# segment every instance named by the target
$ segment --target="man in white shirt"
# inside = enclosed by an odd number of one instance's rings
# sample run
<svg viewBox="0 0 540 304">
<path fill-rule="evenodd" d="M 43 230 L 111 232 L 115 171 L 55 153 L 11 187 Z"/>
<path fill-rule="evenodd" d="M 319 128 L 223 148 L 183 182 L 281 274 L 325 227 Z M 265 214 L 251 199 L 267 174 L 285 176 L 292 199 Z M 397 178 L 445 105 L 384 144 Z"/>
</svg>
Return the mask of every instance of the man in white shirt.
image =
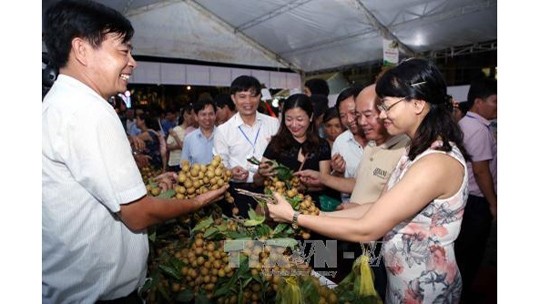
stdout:
<svg viewBox="0 0 540 304">
<path fill-rule="evenodd" d="M 279 123 L 278 119 L 258 112 L 257 109 L 259 105 L 261 96 L 261 84 L 257 79 L 251 76 L 242 75 L 236 78 L 231 84 L 230 93 L 237 110 L 236 114 L 216 129 L 214 137 L 214 155 L 220 155 L 224 165 L 232 171 L 231 187 L 261 192 L 262 188 L 253 185 L 253 176 L 257 171 L 258 167 L 246 161 L 252 157 L 261 160 L 264 152 L 272 136 L 276 134 L 279 128 Z M 232 193 L 240 216 L 247 217 L 247 212 L 251 206 L 255 210 L 256 202 L 252 199 L 242 195 L 238 195 L 233 191 Z M 227 205 L 223 205 L 223 211 L 227 214 L 233 210 L 228 210 Z"/>
<path fill-rule="evenodd" d="M 356 170 L 363 154 L 364 148 L 368 141 L 359 126 L 356 118 L 355 97 L 359 94 L 363 87 L 359 85 L 355 85 L 345 89 L 338 95 L 335 106 L 338 110 L 341 123 L 347 130 L 337 137 L 332 148 L 332 158 L 331 163 L 333 175 L 348 178 L 352 178 L 356 177 Z M 341 197 L 343 202 L 348 202 L 350 199 L 350 193 L 342 192 Z"/>
<path fill-rule="evenodd" d="M 44 17 L 44 40 L 52 62 L 59 70 L 58 78 L 43 100 L 42 111 L 42 303 L 99 303 L 104 300 L 113 303 L 143 303 L 137 292 L 146 277 L 146 266 L 149 248 L 146 227 L 196 210 L 221 197 L 227 187 L 203 194 L 191 200 L 167 200 L 148 197 L 146 189 L 134 160 L 124 128 L 112 106 L 107 101 L 109 97 L 127 89 L 127 82 L 137 64 L 131 54 L 130 41 L 134 31 L 129 21 L 118 12 L 97 2 L 60 1 L 50 7 Z"/>
</svg>

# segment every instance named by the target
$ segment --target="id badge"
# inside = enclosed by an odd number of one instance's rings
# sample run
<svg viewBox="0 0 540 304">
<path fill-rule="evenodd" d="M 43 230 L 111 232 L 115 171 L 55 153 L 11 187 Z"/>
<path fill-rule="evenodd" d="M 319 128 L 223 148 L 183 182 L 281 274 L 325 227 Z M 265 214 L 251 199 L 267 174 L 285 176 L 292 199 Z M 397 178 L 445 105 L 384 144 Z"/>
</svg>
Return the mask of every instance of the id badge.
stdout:
<svg viewBox="0 0 540 304">
<path fill-rule="evenodd" d="M 249 162 L 247 164 L 247 170 L 252 173 L 255 174 L 257 172 L 258 168 L 258 166 Z"/>
</svg>

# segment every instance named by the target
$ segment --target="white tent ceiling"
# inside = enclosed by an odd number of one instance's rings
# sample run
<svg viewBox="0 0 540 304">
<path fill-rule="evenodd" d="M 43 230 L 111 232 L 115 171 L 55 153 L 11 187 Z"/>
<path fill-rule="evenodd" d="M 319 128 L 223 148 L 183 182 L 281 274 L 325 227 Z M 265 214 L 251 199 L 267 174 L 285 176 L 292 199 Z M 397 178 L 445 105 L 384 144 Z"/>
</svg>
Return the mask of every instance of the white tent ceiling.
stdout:
<svg viewBox="0 0 540 304">
<path fill-rule="evenodd" d="M 343 67 L 382 59 L 382 37 L 399 42 L 401 54 L 405 56 L 490 41 L 497 40 L 497 1 L 491 0 L 250 0 L 97 0 L 124 13 L 131 21 L 135 29 L 133 41 L 135 55 L 198 60 L 209 62 L 276 68 L 290 68 L 296 71 L 313 72 Z M 43 0 L 43 11 L 49 6 L 56 0 Z"/>
</svg>

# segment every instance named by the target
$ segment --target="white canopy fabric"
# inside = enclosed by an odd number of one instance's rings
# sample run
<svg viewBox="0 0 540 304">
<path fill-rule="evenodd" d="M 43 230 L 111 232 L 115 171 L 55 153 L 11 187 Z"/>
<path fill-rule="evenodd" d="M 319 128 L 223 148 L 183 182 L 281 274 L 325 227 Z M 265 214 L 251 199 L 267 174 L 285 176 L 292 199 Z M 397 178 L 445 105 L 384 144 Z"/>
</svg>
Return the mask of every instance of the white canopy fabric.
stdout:
<svg viewBox="0 0 540 304">
<path fill-rule="evenodd" d="M 497 1 L 491 0 L 256 0 L 97 0 L 124 13 L 131 21 L 135 29 L 133 41 L 135 55 L 197 60 L 209 62 L 279 69 L 288 68 L 298 72 L 310 73 L 344 67 L 383 59 L 383 38 L 397 41 L 402 57 L 461 46 L 497 40 Z M 49 6 L 56 0 L 43 0 L 43 11 Z M 286 84 L 288 80 L 279 78 Z M 298 80 L 291 81 L 296 85 Z"/>
</svg>

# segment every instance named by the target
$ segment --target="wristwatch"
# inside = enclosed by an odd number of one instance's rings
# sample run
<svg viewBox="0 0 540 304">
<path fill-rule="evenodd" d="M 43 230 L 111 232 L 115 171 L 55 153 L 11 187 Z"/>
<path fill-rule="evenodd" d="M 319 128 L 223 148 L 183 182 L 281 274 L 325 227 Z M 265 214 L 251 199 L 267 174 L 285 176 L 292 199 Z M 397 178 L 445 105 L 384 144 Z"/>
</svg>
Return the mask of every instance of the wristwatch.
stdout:
<svg viewBox="0 0 540 304">
<path fill-rule="evenodd" d="M 295 229 L 295 230 L 299 228 L 298 225 L 298 218 L 300 214 L 300 212 L 299 211 L 295 211 L 293 217 L 292 223 L 291 224 L 293 229 Z"/>
</svg>

